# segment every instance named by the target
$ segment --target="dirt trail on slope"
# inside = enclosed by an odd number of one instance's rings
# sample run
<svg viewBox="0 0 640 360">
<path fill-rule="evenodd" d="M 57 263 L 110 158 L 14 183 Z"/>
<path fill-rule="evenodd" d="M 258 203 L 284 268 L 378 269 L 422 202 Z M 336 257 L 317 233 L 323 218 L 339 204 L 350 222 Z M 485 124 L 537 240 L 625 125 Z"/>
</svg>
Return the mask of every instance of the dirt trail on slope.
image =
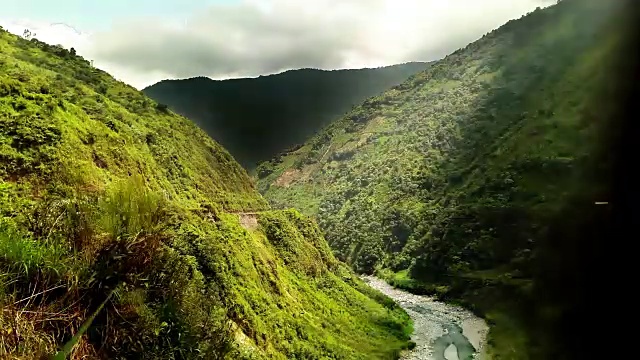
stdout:
<svg viewBox="0 0 640 360">
<path fill-rule="evenodd" d="M 258 226 L 258 220 L 257 218 L 260 212 L 253 212 L 233 211 L 229 211 L 230 214 L 238 215 L 240 223 L 246 230 L 255 230 Z"/>
<path fill-rule="evenodd" d="M 245 229 L 250 230 L 255 230 L 258 226 L 257 216 L 256 213 L 240 213 L 239 216 L 240 223 Z"/>
</svg>

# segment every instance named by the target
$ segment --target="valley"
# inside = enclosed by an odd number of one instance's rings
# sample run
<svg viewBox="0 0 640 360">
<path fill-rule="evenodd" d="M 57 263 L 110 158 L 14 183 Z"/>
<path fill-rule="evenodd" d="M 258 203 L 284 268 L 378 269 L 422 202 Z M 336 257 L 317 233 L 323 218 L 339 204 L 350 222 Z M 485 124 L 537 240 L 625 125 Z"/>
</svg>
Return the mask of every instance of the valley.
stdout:
<svg viewBox="0 0 640 360">
<path fill-rule="evenodd" d="M 462 308 L 436 301 L 431 297 L 415 295 L 391 286 L 383 280 L 365 275 L 364 280 L 368 285 L 390 297 L 400 305 L 412 318 L 414 325 L 412 340 L 416 344 L 414 349 L 406 352 L 400 359 L 413 360 L 460 360 L 483 359 L 483 352 L 486 345 L 486 335 L 489 329 L 484 320 Z"/>
<path fill-rule="evenodd" d="M 0 359 L 53 359 L 396 360 L 571 360 L 591 351 L 577 322 L 587 319 L 583 300 L 605 290 L 613 276 L 602 283 L 593 280 L 606 271 L 604 249 L 595 242 L 612 237 L 607 222 L 613 211 L 612 175 L 618 166 L 610 148 L 619 143 L 618 108 L 626 98 L 618 85 L 631 27 L 625 1 L 561 0 L 531 9 L 434 62 L 410 62 L 376 68 L 341 70 L 296 69 L 256 78 L 215 80 L 202 76 L 179 80 L 163 80 L 140 91 L 102 70 L 75 49 L 43 42 L 29 31 L 16 35 L 0 27 Z M 243 66 L 267 69 L 287 67 L 266 51 L 314 48 L 292 64 L 324 54 L 316 36 L 300 33 L 306 44 L 288 46 L 283 34 L 313 20 L 294 13 L 292 2 L 274 2 L 296 16 L 292 24 L 277 23 L 257 50 L 247 45 L 249 24 L 225 37 L 200 31 L 186 34 L 194 41 L 176 41 L 180 27 L 150 33 L 150 51 L 174 40 L 168 59 L 186 58 L 200 66 L 257 52 Z M 234 22 L 255 15 L 264 26 L 275 13 L 250 1 L 221 5 Z M 181 53 L 177 47 L 190 44 L 203 52 L 208 38 L 216 38 L 228 51 Z M 327 63 L 352 56 L 344 36 L 333 35 L 338 51 Z M 137 76 L 161 73 L 162 58 L 147 58 L 151 74 L 138 69 Z M 378 41 L 400 40 L 374 31 L 365 53 L 372 53 Z M 351 2 L 339 11 L 365 16 L 365 8 Z M 101 33 L 103 50 L 132 39 L 109 40 Z M 325 33 L 336 18 L 326 15 L 317 36 Z M 145 58 L 133 56 L 137 49 L 125 46 L 130 63 Z M 418 35 L 436 41 L 441 32 Z M 185 61 L 179 73 L 192 71 Z M 379 28 L 396 35 L 393 27 Z M 390 18 L 383 11 L 378 22 Z"/>
<path fill-rule="evenodd" d="M 165 80 L 143 89 L 144 94 L 193 121 L 213 138 L 224 146 L 245 169 L 254 173 L 257 164 L 299 146 L 321 129 L 364 100 L 402 82 L 410 76 L 429 67 L 428 63 L 413 62 L 378 68 L 337 70 L 301 69 L 255 78 L 216 80 L 201 78 L 178 80 Z"/>
<path fill-rule="evenodd" d="M 411 323 L 407 314 L 387 297 L 365 285 L 348 267 L 335 259 L 315 222 L 295 210 L 273 210 L 256 190 L 252 179 L 227 151 L 186 118 L 178 116 L 131 87 L 92 67 L 89 61 L 64 48 L 20 37 L 0 29 L 0 309 L 0 358 L 23 359 L 48 358 L 57 353 L 57 358 L 120 359 L 307 359 L 312 358 L 389 359 L 408 346 Z"/>
<path fill-rule="evenodd" d="M 612 141 L 608 136 L 616 131 L 608 122 L 619 97 L 615 95 L 613 74 L 624 43 L 625 23 L 617 21 L 624 3 L 592 0 L 565 0 L 510 21 L 390 89 L 362 103 L 312 137 L 304 145 L 258 166 L 258 189 L 274 208 L 294 207 L 317 221 L 335 255 L 359 273 L 376 275 L 405 290 L 463 304 L 491 322 L 489 358 L 524 359 L 571 358 L 571 351 L 554 344 L 564 313 L 572 311 L 572 304 L 562 298 L 570 296 L 566 285 L 585 282 L 573 269 L 583 263 L 576 251 L 589 228 L 596 227 L 597 219 L 606 217 L 606 208 L 594 206 L 595 198 L 608 197 L 608 175 L 613 164 L 606 148 Z"/>
</svg>

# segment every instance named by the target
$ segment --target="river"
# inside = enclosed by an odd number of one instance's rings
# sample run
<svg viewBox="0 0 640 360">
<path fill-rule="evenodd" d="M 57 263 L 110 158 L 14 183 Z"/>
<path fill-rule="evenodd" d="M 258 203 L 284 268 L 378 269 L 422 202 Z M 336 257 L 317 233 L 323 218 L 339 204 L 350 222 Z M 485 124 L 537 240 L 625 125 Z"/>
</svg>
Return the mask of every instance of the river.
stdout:
<svg viewBox="0 0 640 360">
<path fill-rule="evenodd" d="M 462 360 L 481 359 L 488 330 L 486 322 L 466 309 L 434 300 L 432 297 L 416 295 L 394 288 L 381 279 L 369 276 L 363 276 L 363 280 L 372 287 L 380 291 L 394 300 L 407 312 L 414 322 L 414 332 L 411 339 L 417 344 L 414 349 L 403 354 L 401 360 Z"/>
</svg>

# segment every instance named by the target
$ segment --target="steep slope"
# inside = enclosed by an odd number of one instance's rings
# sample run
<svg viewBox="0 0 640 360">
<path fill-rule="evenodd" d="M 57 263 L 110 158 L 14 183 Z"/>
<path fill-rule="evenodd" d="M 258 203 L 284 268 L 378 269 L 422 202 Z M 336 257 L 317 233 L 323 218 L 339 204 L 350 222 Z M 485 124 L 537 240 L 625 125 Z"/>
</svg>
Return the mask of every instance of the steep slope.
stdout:
<svg viewBox="0 0 640 360">
<path fill-rule="evenodd" d="M 614 80 L 609 76 L 623 29 L 615 27 L 619 9 L 624 2 L 565 0 L 550 8 L 540 9 L 516 21 L 512 21 L 379 96 L 370 99 L 319 133 L 301 148 L 259 166 L 259 189 L 274 206 L 294 206 L 317 218 L 335 255 L 363 273 L 377 270 L 392 282 L 419 291 L 436 291 L 441 295 L 466 300 L 500 326 L 492 328 L 493 352 L 507 358 L 562 358 L 547 352 L 552 330 L 528 336 L 518 329 L 547 329 L 570 305 L 550 296 L 549 287 L 575 282 L 575 273 L 565 273 L 575 259 L 577 235 L 573 230 L 583 218 L 593 219 L 606 210 L 594 208 L 594 202 L 606 199 L 604 178 L 610 159 L 602 160 L 599 148 L 615 98 L 609 91 Z"/>
<path fill-rule="evenodd" d="M 325 71 L 314 69 L 293 70 L 274 75 L 252 78 L 217 81 L 206 78 L 162 81 L 143 90 L 145 94 L 175 111 L 191 119 L 226 148 L 247 170 L 253 170 L 258 162 L 268 160 L 288 148 L 296 146 L 367 98 L 378 94 L 392 86 L 399 84 L 410 76 L 427 67 L 427 63 L 409 63 L 393 66 L 371 69 Z"/>
<path fill-rule="evenodd" d="M 334 258 L 315 223 L 294 211 L 270 211 L 247 174 L 225 150 L 189 121 L 168 111 L 134 89 L 91 67 L 86 60 L 63 48 L 15 36 L 0 29 L 0 307 L 0 358 L 46 358 L 65 342 L 72 339 L 72 358 L 129 359 L 255 358 L 284 359 L 308 358 L 365 359 L 389 359 L 408 344 L 410 325 L 407 315 L 387 298 L 364 285 L 352 272 Z M 80 324 L 97 313 L 86 334 Z"/>
</svg>

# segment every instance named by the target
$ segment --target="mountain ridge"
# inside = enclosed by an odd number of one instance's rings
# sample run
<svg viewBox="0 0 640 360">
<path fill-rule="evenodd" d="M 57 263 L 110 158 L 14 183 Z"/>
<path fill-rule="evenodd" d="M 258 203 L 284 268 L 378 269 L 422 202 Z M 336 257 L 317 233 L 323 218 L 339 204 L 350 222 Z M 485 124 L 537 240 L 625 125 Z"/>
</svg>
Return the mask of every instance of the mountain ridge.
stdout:
<svg viewBox="0 0 640 360">
<path fill-rule="evenodd" d="M 308 69 L 289 70 L 281 73 L 253 78 L 214 80 L 204 77 L 199 77 L 183 80 L 166 80 L 144 89 L 146 94 L 191 119 L 215 139 L 221 142 L 246 169 L 252 171 L 258 161 L 268 159 L 287 149 L 302 142 L 316 131 L 366 98 L 401 82 L 414 73 L 426 67 L 429 63 L 410 62 L 402 64 L 376 68 L 334 70 Z"/>
<path fill-rule="evenodd" d="M 140 91 L 143 91 L 160 83 L 167 82 L 192 80 L 199 79 L 211 80 L 217 82 L 237 80 L 245 80 L 282 75 L 286 73 L 312 70 L 310 71 L 329 72 L 341 72 L 365 70 L 373 70 L 397 67 L 405 65 L 422 64 L 427 65 L 436 61 L 409 61 L 407 62 L 389 65 L 383 65 L 375 67 L 348 68 L 332 69 L 328 69 L 308 67 L 289 69 L 278 72 L 266 74 L 262 74 L 255 76 L 242 76 L 222 79 L 218 79 L 206 76 L 196 76 L 181 78 L 175 78 L 163 79 L 155 83 L 145 87 Z"/>
<path fill-rule="evenodd" d="M 223 148 L 189 120 L 174 113 L 96 67 L 72 51 L 34 39 L 21 38 L 0 29 L 0 308 L 0 356 L 21 359 L 49 358 L 66 343 L 64 357 L 100 359 L 157 359 L 161 358 L 266 359 L 317 358 L 389 359 L 409 346 L 410 318 L 389 299 L 365 285 L 355 274 L 333 256 L 315 222 L 293 210 L 271 210 L 244 169 Z M 255 213 L 248 226 L 240 214 Z"/>
<path fill-rule="evenodd" d="M 605 198 L 606 181 L 594 174 L 596 169 L 606 169 L 612 165 L 598 146 L 611 110 L 607 103 L 615 103 L 610 76 L 625 28 L 613 20 L 624 4 L 589 0 L 566 0 L 509 22 L 380 95 L 367 100 L 325 128 L 300 147 L 257 167 L 258 188 L 274 207 L 292 206 L 317 219 L 335 255 L 359 272 L 379 274 L 395 285 L 465 303 L 494 323 L 490 333 L 491 355 L 501 358 L 571 358 L 556 347 L 552 330 L 562 320 L 556 315 L 571 308 L 558 294 L 569 296 L 559 283 L 576 280 L 571 265 L 580 261 L 568 249 L 579 246 L 579 219 L 593 219 L 606 210 L 593 208 L 594 198 Z M 571 213 L 575 222 L 562 222 Z"/>
</svg>

